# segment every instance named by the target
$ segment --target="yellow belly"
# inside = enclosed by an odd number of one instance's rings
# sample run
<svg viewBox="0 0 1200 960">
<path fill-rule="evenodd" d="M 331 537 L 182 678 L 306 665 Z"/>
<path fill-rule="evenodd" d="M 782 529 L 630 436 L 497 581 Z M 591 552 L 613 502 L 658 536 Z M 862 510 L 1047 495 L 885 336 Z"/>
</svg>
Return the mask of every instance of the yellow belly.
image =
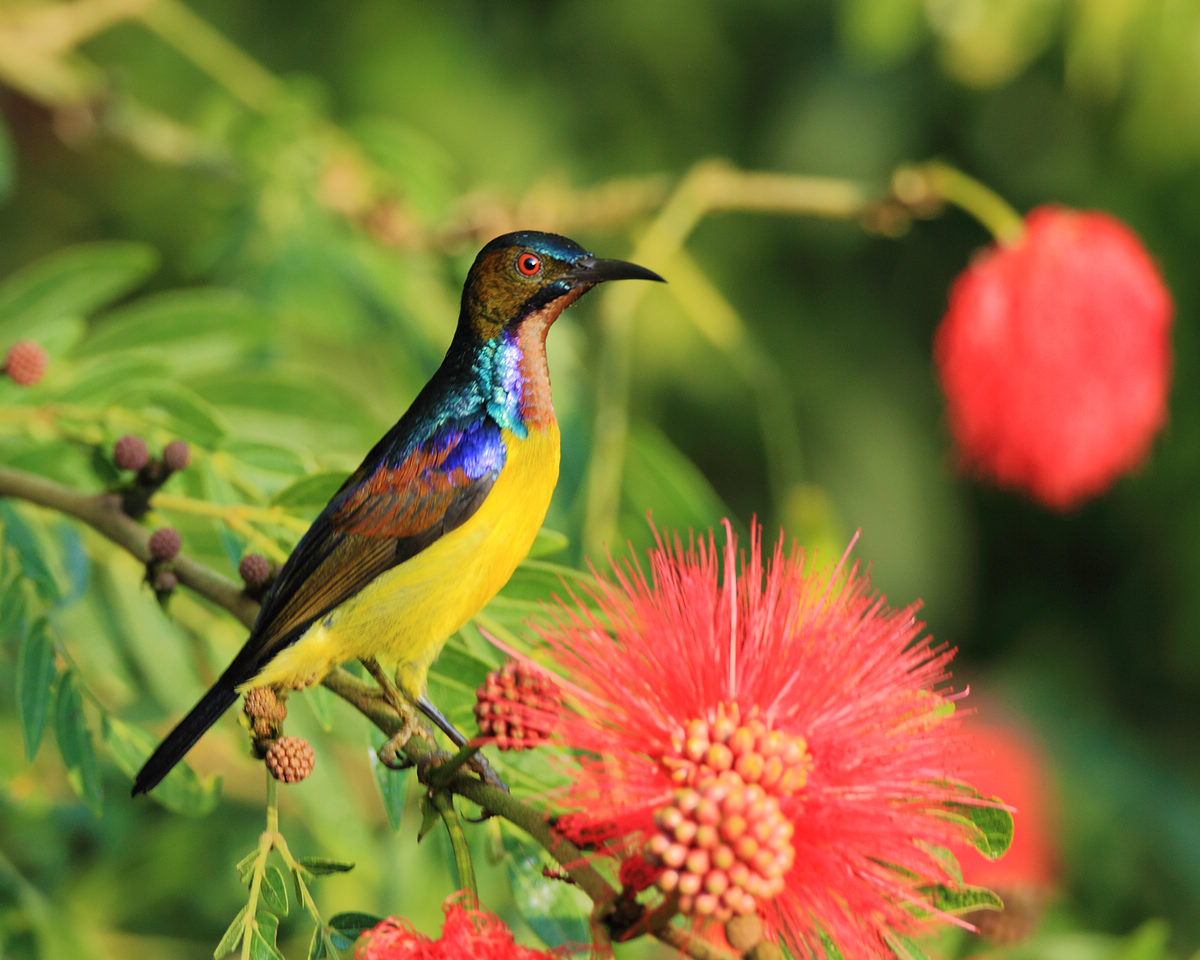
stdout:
<svg viewBox="0 0 1200 960">
<path fill-rule="evenodd" d="M 299 685 L 319 679 L 338 663 L 372 655 L 395 670 L 402 691 L 414 699 L 423 694 L 428 669 L 449 636 L 476 614 L 503 586 L 528 551 L 544 519 L 557 480 L 560 454 L 558 426 L 553 420 L 545 430 L 531 430 L 524 441 L 505 430 L 506 463 L 485 501 L 471 518 L 415 556 L 384 573 L 317 622 L 240 689 L 266 685 Z"/>
</svg>

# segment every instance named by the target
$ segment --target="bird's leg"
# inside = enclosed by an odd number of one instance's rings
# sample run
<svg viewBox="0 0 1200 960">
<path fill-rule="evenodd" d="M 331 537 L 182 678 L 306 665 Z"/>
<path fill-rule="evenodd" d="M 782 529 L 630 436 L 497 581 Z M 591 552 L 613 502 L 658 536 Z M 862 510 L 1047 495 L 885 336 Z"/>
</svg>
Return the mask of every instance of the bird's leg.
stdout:
<svg viewBox="0 0 1200 960">
<path fill-rule="evenodd" d="M 427 697 L 423 696 L 417 702 L 417 706 L 460 750 L 467 745 L 467 739 L 437 708 Z M 482 754 L 476 753 L 467 763 L 487 784 L 508 792 L 508 787 L 497 774 Z"/>
<path fill-rule="evenodd" d="M 401 717 L 401 726 L 377 751 L 380 762 L 392 769 L 404 769 L 412 764 L 405 759 L 401 759 L 401 752 L 412 736 L 416 734 L 429 736 L 421 724 L 411 703 L 398 689 L 373 657 L 360 659 L 363 666 L 379 685 L 384 699 Z"/>
</svg>

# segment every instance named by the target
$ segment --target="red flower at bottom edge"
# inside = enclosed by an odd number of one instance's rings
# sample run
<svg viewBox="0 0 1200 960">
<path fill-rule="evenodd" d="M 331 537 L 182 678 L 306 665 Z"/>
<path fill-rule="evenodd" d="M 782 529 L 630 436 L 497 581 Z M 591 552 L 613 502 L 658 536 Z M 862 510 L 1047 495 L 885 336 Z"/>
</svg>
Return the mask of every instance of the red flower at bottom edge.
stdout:
<svg viewBox="0 0 1200 960">
<path fill-rule="evenodd" d="M 510 929 L 496 916 L 476 906 L 472 898 L 464 892 L 459 892 L 446 900 L 443 906 L 445 918 L 441 937 L 435 941 L 412 929 L 405 919 L 387 918 L 363 934 L 355 950 L 355 960 L 553 960 L 563 955 L 554 951 L 539 951 L 516 944 Z"/>
</svg>

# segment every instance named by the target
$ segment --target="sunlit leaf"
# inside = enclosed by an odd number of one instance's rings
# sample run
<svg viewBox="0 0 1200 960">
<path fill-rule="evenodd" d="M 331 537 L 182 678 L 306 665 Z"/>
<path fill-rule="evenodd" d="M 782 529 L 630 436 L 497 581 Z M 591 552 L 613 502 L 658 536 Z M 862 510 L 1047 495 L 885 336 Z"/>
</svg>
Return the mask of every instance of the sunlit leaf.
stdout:
<svg viewBox="0 0 1200 960">
<path fill-rule="evenodd" d="M 106 314 L 93 332 L 75 353 L 80 356 L 93 356 L 100 353 L 151 348 L 173 350 L 194 359 L 199 354 L 228 354 L 230 344 L 251 339 L 269 330 L 269 321 L 265 313 L 243 295 L 232 290 L 210 289 L 172 291 L 145 298 Z"/>
<path fill-rule="evenodd" d="M 308 857 L 298 861 L 307 871 L 315 876 L 321 876 L 352 871 L 356 867 L 353 863 L 318 857 Z"/>
<path fill-rule="evenodd" d="M 32 760 L 40 744 L 51 700 L 55 673 L 55 657 L 53 644 L 49 638 L 47 620 L 39 619 L 24 634 L 18 649 L 16 685 L 17 707 L 27 760 Z"/>
<path fill-rule="evenodd" d="M 213 952 L 213 960 L 220 960 L 237 949 L 241 942 L 245 932 L 245 920 L 248 907 L 244 905 L 235 916 Z"/>
<path fill-rule="evenodd" d="M 253 926 L 249 932 L 251 960 L 286 960 L 276 945 L 276 941 L 279 921 L 275 915 L 263 912 L 257 916 Z"/>
<path fill-rule="evenodd" d="M 1012 814 L 1007 810 L 995 805 L 1003 802 L 998 798 L 985 798 L 968 788 L 962 788 L 965 794 L 973 794 L 990 805 L 971 803 L 950 803 L 946 806 L 952 811 L 951 815 L 960 819 L 970 826 L 966 839 L 986 858 L 994 860 L 1004 854 L 1011 845 L 1014 827 Z"/>
<path fill-rule="evenodd" d="M 302 477 L 280 491 L 271 500 L 271 505 L 283 507 L 292 510 L 311 508 L 315 510 L 322 508 L 347 479 L 347 474 L 339 471 L 312 474 Z"/>
<path fill-rule="evenodd" d="M 142 244 L 119 242 L 104 242 L 70 247 L 48 256 L 12 274 L 0 284 L 0 343 L 5 343 L 34 328 L 42 321 L 62 316 L 87 316 L 98 307 L 112 301 L 144 280 L 156 267 L 158 259 L 155 250 Z"/>
<path fill-rule="evenodd" d="M 268 864 L 264 872 L 260 887 L 261 894 L 267 907 L 279 916 L 287 916 L 289 909 L 289 903 L 287 891 L 287 882 L 282 870 L 275 864 Z"/>
<path fill-rule="evenodd" d="M 543 527 L 538 531 L 533 544 L 527 555 L 527 561 L 559 553 L 566 549 L 571 544 L 567 535 L 559 531 Z"/>
</svg>

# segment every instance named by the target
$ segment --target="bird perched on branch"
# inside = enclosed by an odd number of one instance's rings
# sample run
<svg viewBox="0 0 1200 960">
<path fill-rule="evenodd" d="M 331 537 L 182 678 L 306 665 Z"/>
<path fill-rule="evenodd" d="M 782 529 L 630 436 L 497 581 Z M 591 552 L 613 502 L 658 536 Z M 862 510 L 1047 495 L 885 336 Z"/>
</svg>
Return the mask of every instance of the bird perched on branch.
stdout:
<svg viewBox="0 0 1200 960">
<path fill-rule="evenodd" d="M 133 795 L 151 790 L 246 689 L 262 686 L 291 687 L 315 683 L 340 662 L 357 658 L 393 668 L 398 690 L 461 744 L 462 739 L 424 696 L 428 669 L 449 636 L 493 598 L 528 551 L 545 516 L 558 475 L 560 451 L 545 350 L 546 332 L 562 311 L 599 282 L 626 279 L 663 280 L 655 272 L 625 261 L 598 259 L 564 236 L 520 231 L 493 239 L 480 251 L 466 279 L 457 329 L 444 361 L 410 407 L 335 494 L 294 549 L 265 598 L 247 642 L 215 684 L 157 748 L 134 779 Z"/>
</svg>

